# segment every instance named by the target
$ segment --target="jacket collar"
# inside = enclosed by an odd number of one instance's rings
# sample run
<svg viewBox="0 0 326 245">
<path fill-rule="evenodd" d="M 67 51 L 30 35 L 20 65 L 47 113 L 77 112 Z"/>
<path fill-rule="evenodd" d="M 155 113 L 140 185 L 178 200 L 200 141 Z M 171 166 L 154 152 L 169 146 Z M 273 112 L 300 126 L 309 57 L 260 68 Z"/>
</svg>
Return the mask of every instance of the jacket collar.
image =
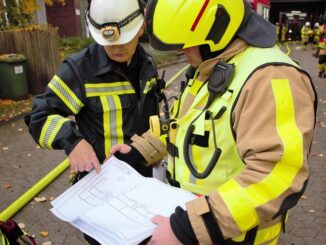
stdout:
<svg viewBox="0 0 326 245">
<path fill-rule="evenodd" d="M 122 65 L 126 65 L 123 63 L 118 63 L 110 59 L 107 55 L 103 46 L 96 44 L 94 44 L 92 51 L 92 56 L 93 72 L 93 76 L 98 76 L 106 73 L 112 71 L 116 71 L 121 70 Z M 131 67 L 135 67 L 136 66 L 138 51 L 139 47 L 137 45 L 137 48 L 131 62 L 129 66 Z"/>
<path fill-rule="evenodd" d="M 197 71 L 199 71 L 198 80 L 202 81 L 206 81 L 209 77 L 212 70 L 215 65 L 221 60 L 227 61 L 244 50 L 248 47 L 248 44 L 243 40 L 239 38 L 237 38 L 220 54 L 216 57 L 211 59 L 209 59 L 200 64 Z"/>
</svg>

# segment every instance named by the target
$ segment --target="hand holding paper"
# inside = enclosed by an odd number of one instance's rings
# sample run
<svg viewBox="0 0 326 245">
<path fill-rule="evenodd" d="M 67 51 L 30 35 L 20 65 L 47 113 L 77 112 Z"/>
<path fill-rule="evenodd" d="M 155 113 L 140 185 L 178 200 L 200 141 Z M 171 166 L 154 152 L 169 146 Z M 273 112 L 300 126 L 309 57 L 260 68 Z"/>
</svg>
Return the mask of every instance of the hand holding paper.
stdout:
<svg viewBox="0 0 326 245">
<path fill-rule="evenodd" d="M 142 176 L 126 163 L 112 157 L 103 164 L 101 172 L 97 174 L 93 171 L 73 186 L 66 191 L 52 202 L 53 207 L 51 210 L 56 216 L 65 221 L 69 222 L 80 230 L 96 239 L 102 244 L 138 244 L 139 242 L 152 235 L 156 227 L 150 220 L 156 215 L 160 215 L 168 217 L 174 212 L 176 206 L 181 206 L 185 209 L 185 203 L 197 197 L 193 194 L 184 190 L 167 185 L 153 178 L 147 178 Z"/>
</svg>

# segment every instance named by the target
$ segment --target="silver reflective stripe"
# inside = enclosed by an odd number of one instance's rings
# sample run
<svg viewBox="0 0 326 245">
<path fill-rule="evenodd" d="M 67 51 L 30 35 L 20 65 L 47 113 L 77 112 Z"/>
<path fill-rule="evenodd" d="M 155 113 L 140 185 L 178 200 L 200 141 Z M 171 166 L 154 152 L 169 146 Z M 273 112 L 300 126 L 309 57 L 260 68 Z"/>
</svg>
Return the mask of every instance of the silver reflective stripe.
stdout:
<svg viewBox="0 0 326 245">
<path fill-rule="evenodd" d="M 190 171 L 189 182 L 195 184 L 196 184 L 196 179 L 191 173 Z M 193 155 L 192 147 L 188 147 L 190 148 L 189 151 L 189 155 L 191 159 L 191 162 L 194 162 Z M 197 167 L 198 166 L 194 165 L 193 166 L 196 171 L 198 171 Z"/>
<path fill-rule="evenodd" d="M 51 115 L 47 117 L 47 119 L 42 128 L 39 140 L 39 143 L 41 147 L 50 149 L 52 148 L 52 144 L 57 134 L 65 122 L 69 121 L 69 119 L 63 117 L 58 115 Z"/>
<path fill-rule="evenodd" d="M 103 96 L 115 95 L 128 94 L 135 94 L 135 91 L 132 85 L 127 81 L 123 81 L 125 82 L 104 83 L 90 84 L 85 84 L 86 96 L 86 97 Z"/>
<path fill-rule="evenodd" d="M 74 93 L 58 76 L 54 76 L 54 78 L 49 82 L 48 86 L 69 108 L 74 114 L 77 114 L 83 106 L 83 104 Z"/>
<path fill-rule="evenodd" d="M 117 136 L 117 120 L 116 109 L 115 101 L 114 101 L 112 96 L 107 96 L 107 101 L 110 109 L 109 113 L 110 119 L 111 125 L 110 123 L 111 139 L 111 146 L 116 145 L 118 141 Z"/>
<path fill-rule="evenodd" d="M 103 119 L 104 141 L 105 139 L 104 147 L 104 151 L 107 157 L 109 155 L 109 151 L 112 146 L 116 144 L 120 144 L 124 142 L 123 131 L 122 129 L 123 125 L 123 119 L 122 108 L 120 99 L 118 95 L 114 95 L 110 96 L 99 96 L 103 107 Z"/>
<path fill-rule="evenodd" d="M 112 87 L 108 88 L 104 87 L 100 88 L 86 88 L 86 93 L 104 93 L 104 92 L 108 93 L 112 93 L 117 94 L 113 92 L 125 92 L 127 90 L 131 90 L 134 88 L 131 86 L 124 86 L 123 88 L 119 87 Z"/>
</svg>

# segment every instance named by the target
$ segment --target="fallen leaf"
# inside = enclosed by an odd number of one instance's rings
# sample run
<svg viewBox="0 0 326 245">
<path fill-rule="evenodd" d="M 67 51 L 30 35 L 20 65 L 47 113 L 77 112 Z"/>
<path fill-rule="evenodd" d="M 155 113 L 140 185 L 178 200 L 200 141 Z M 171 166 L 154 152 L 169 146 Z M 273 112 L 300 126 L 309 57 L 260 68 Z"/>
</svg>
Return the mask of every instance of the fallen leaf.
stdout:
<svg viewBox="0 0 326 245">
<path fill-rule="evenodd" d="M 19 169 L 23 166 L 19 165 L 14 165 L 13 168 L 15 169 Z"/>
<path fill-rule="evenodd" d="M 41 147 L 38 145 L 36 145 L 36 149 L 40 149 Z"/>
<path fill-rule="evenodd" d="M 22 229 L 26 228 L 25 227 L 25 224 L 23 223 L 18 223 L 18 226 Z"/>
<path fill-rule="evenodd" d="M 7 183 L 3 185 L 4 190 L 5 189 L 9 189 L 13 187 L 13 184 L 9 183 Z"/>
<path fill-rule="evenodd" d="M 55 197 L 51 196 L 48 198 L 50 201 L 54 200 L 54 198 Z"/>
<path fill-rule="evenodd" d="M 322 154 L 317 155 L 320 157 L 321 157 L 325 156 Z"/>
<path fill-rule="evenodd" d="M 19 128 L 18 131 L 23 131 L 23 129 L 21 128 Z"/>
<path fill-rule="evenodd" d="M 45 197 L 36 197 L 33 199 L 37 202 L 44 202 L 48 199 Z"/>
<path fill-rule="evenodd" d="M 30 152 L 28 155 L 29 157 L 33 155 L 31 154 Z"/>
<path fill-rule="evenodd" d="M 8 147 L 3 147 L 3 150 L 8 150 L 10 148 Z"/>
<path fill-rule="evenodd" d="M 326 123 L 322 122 L 321 123 L 321 127 L 325 128 L 326 127 Z"/>
<path fill-rule="evenodd" d="M 315 213 L 315 210 L 312 209 L 308 211 L 311 213 Z"/>
<path fill-rule="evenodd" d="M 314 152 L 315 153 L 311 153 L 311 156 L 316 157 L 319 155 L 318 153 Z"/>
<path fill-rule="evenodd" d="M 50 241 L 46 241 L 41 244 L 43 245 L 51 245 L 53 243 Z"/>
<path fill-rule="evenodd" d="M 47 232 L 49 231 L 41 231 L 39 234 L 44 237 L 47 237 L 49 233 Z"/>
<path fill-rule="evenodd" d="M 308 198 L 304 195 L 302 195 L 301 198 L 302 199 L 306 200 Z"/>
</svg>

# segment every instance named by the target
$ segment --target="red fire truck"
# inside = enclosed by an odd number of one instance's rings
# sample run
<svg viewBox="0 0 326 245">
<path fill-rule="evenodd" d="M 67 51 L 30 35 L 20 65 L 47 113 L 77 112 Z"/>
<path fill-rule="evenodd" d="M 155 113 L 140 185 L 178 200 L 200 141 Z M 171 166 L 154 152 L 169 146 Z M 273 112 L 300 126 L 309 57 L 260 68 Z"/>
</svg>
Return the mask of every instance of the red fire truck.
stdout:
<svg viewBox="0 0 326 245">
<path fill-rule="evenodd" d="M 264 19 L 269 20 L 270 4 L 270 0 L 247 0 L 250 4 L 253 9 L 264 18 Z"/>
</svg>

